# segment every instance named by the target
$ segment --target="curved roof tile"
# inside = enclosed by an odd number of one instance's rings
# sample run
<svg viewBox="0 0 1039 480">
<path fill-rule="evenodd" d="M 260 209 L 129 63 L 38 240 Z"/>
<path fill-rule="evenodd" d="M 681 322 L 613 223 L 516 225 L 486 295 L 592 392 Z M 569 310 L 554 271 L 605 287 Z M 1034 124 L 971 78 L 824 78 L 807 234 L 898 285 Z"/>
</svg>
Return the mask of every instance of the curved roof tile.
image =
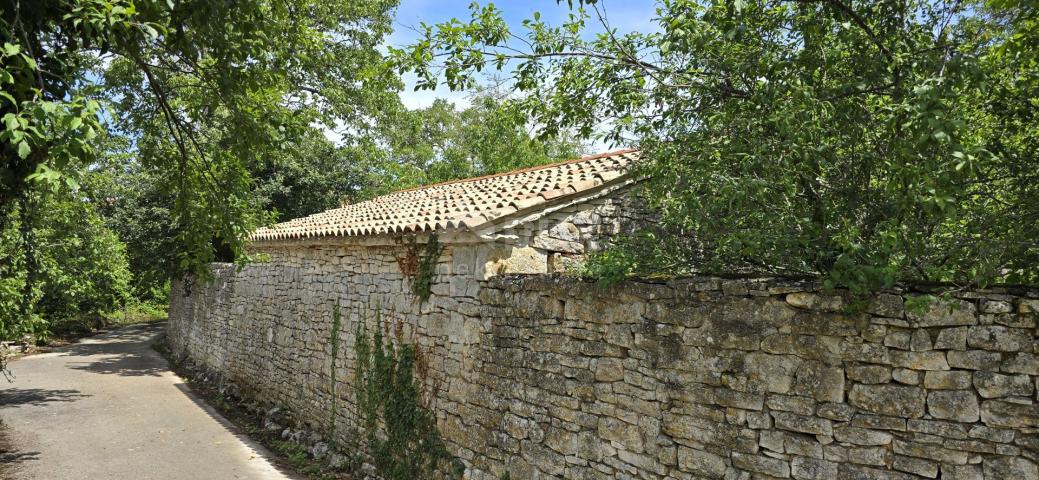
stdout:
<svg viewBox="0 0 1039 480">
<path fill-rule="evenodd" d="M 343 207 L 258 229 L 250 237 L 255 241 L 305 238 L 324 236 L 358 236 L 397 232 L 427 232 L 449 229 L 471 229 L 513 213 L 593 189 L 623 175 L 630 164 L 639 158 L 638 151 L 628 149 L 547 165 L 480 177 L 447 182 L 404 190 Z"/>
</svg>

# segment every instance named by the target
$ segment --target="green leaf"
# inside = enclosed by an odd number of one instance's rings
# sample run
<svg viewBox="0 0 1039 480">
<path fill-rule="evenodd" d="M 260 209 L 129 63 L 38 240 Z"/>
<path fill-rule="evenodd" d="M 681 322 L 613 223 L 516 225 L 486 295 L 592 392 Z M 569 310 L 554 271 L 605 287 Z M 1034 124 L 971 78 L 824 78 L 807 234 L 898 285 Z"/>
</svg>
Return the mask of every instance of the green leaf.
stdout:
<svg viewBox="0 0 1039 480">
<path fill-rule="evenodd" d="M 19 157 L 23 159 L 28 157 L 32 150 L 30 146 L 27 141 L 23 141 L 18 144 L 17 151 Z"/>
</svg>

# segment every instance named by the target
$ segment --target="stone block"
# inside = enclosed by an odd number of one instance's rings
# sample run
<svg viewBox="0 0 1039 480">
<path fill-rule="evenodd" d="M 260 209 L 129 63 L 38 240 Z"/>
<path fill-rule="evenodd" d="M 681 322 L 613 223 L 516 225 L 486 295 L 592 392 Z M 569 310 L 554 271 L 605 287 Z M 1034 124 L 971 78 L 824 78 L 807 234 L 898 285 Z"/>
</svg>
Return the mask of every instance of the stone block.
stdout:
<svg viewBox="0 0 1039 480">
<path fill-rule="evenodd" d="M 1039 313 L 1039 299 L 1019 299 L 1017 311 L 1022 314 L 1029 313 Z"/>
<path fill-rule="evenodd" d="M 612 358 L 600 358 L 592 361 L 593 366 L 595 370 L 595 380 L 602 382 L 610 382 L 619 381 L 624 379 L 624 368 L 621 360 Z"/>
<path fill-rule="evenodd" d="M 782 430 L 819 435 L 833 435 L 832 422 L 825 419 L 804 415 L 800 415 L 787 412 L 772 412 L 775 428 Z"/>
<path fill-rule="evenodd" d="M 934 349 L 939 350 L 966 350 L 966 340 L 968 331 L 968 327 L 956 327 L 952 328 L 946 328 L 939 331 L 934 344 Z"/>
<path fill-rule="evenodd" d="M 1010 428 L 1039 428 L 1039 407 L 1033 404 L 1025 404 L 1000 400 L 985 400 L 981 406 L 981 419 L 987 426 Z"/>
<path fill-rule="evenodd" d="M 903 350 L 909 350 L 912 342 L 912 331 L 901 329 L 895 330 L 893 329 L 889 331 L 884 340 L 884 345 L 886 346 Z"/>
<path fill-rule="evenodd" d="M 803 359 L 818 360 L 835 365 L 839 360 L 842 354 L 840 341 L 834 337 L 782 334 L 774 334 L 766 337 L 760 343 L 761 350 L 768 353 L 794 355 Z"/>
<path fill-rule="evenodd" d="M 892 365 L 901 368 L 906 368 L 914 370 L 949 370 L 949 365 L 947 361 L 945 352 L 938 351 L 918 352 L 892 351 L 891 354 Z"/>
<path fill-rule="evenodd" d="M 746 410 L 762 410 L 764 402 L 764 395 L 758 394 L 741 392 L 725 388 L 717 388 L 715 391 L 715 400 L 719 405 Z"/>
<path fill-rule="evenodd" d="M 866 312 L 883 317 L 900 318 L 904 318 L 904 301 L 901 295 L 885 294 L 877 294 L 870 302 Z"/>
<path fill-rule="evenodd" d="M 907 317 L 913 327 L 929 327 L 973 325 L 977 324 L 975 304 L 967 301 L 956 299 L 945 300 L 935 299 L 929 303 L 926 313 L 907 312 Z"/>
<path fill-rule="evenodd" d="M 677 459 L 679 470 L 712 479 L 720 479 L 724 477 L 727 470 L 727 460 L 720 456 L 706 451 L 678 446 Z"/>
<path fill-rule="evenodd" d="M 955 390 L 967 389 L 971 387 L 972 383 L 972 377 L 971 372 L 965 371 L 926 371 L 924 378 L 924 387 L 928 389 Z"/>
<path fill-rule="evenodd" d="M 873 415 L 862 413 L 857 413 L 852 420 L 852 425 L 858 427 L 884 430 L 903 431 L 907 431 L 907 420 L 903 418 L 889 416 Z"/>
<path fill-rule="evenodd" d="M 856 366 L 851 366 L 847 368 L 847 375 L 848 379 L 859 383 L 872 384 L 881 384 L 890 382 L 892 378 L 891 368 L 886 366 L 876 365 L 858 365 Z"/>
<path fill-rule="evenodd" d="M 907 429 L 911 432 L 922 433 L 950 439 L 968 439 L 968 433 L 967 426 L 959 423 L 945 421 L 913 419 L 907 422 Z"/>
<path fill-rule="evenodd" d="M 1013 430 L 989 427 L 981 425 L 976 425 L 969 430 L 968 435 L 971 438 L 975 438 L 1000 443 L 1009 443 L 1015 438 L 1015 431 Z"/>
<path fill-rule="evenodd" d="M 732 458 L 733 466 L 742 470 L 771 476 L 777 478 L 790 478 L 790 464 L 785 460 L 763 456 L 746 454 L 737 452 L 732 452 Z"/>
<path fill-rule="evenodd" d="M 805 415 L 811 415 L 814 411 L 815 407 L 815 403 L 812 398 L 788 395 L 769 395 L 767 402 L 769 409 L 776 411 L 790 412 Z"/>
<path fill-rule="evenodd" d="M 995 325 L 974 326 L 968 330 L 967 343 L 969 347 L 992 351 L 1011 352 L 1021 351 L 1026 348 L 1031 349 L 1032 337 L 1027 330 L 1016 329 Z"/>
<path fill-rule="evenodd" d="M 985 459 L 983 463 L 984 478 L 991 479 L 1039 480 L 1039 470 L 1034 462 L 1021 457 L 1013 457 L 997 456 Z"/>
<path fill-rule="evenodd" d="M 997 352 L 993 352 L 982 350 L 969 350 L 965 351 L 951 351 L 947 352 L 947 356 L 948 364 L 953 368 L 958 368 L 972 370 L 999 371 L 1002 360 L 1002 355 Z"/>
<path fill-rule="evenodd" d="M 933 460 L 938 462 L 959 465 L 963 465 L 968 463 L 968 456 L 967 452 L 957 451 L 934 445 L 916 442 L 904 441 L 896 438 L 893 442 L 893 451 L 897 454 Z"/>
<path fill-rule="evenodd" d="M 891 451 L 887 447 L 854 447 L 847 450 L 847 461 L 854 464 L 876 466 L 886 466 L 890 464 Z"/>
<path fill-rule="evenodd" d="M 943 464 L 941 467 L 941 476 L 942 480 L 983 480 L 982 470 L 981 465 L 949 465 Z"/>
<path fill-rule="evenodd" d="M 759 445 L 763 448 L 770 450 L 777 453 L 785 453 L 784 442 L 784 436 L 782 432 L 773 430 L 769 431 L 764 431 L 759 433 Z"/>
<path fill-rule="evenodd" d="M 921 372 L 914 370 L 902 368 L 897 368 L 892 371 L 892 379 L 897 382 L 908 385 L 919 385 L 921 382 Z"/>
<path fill-rule="evenodd" d="M 867 412 L 909 418 L 918 418 L 924 416 L 925 394 L 923 389 L 915 387 L 890 384 L 886 385 L 871 385 L 855 384 L 849 394 L 849 403 Z"/>
<path fill-rule="evenodd" d="M 1008 354 L 1001 365 L 1001 371 L 1009 373 L 1018 373 L 1039 376 L 1039 356 L 1031 353 L 1018 352 L 1016 353 Z"/>
<path fill-rule="evenodd" d="M 974 393 L 969 391 L 933 391 L 928 393 L 927 398 L 928 413 L 935 418 L 964 422 L 973 422 L 978 420 L 980 413 L 978 401 Z"/>
<path fill-rule="evenodd" d="M 831 437 L 818 435 L 816 436 L 805 435 L 794 433 L 789 433 L 783 432 L 784 444 L 784 451 L 789 455 L 794 455 L 806 457 L 823 459 L 823 444 L 818 438 L 829 438 Z"/>
<path fill-rule="evenodd" d="M 799 480 L 827 480 L 837 478 L 838 472 L 837 463 L 817 458 L 803 457 L 799 456 L 793 458 L 790 463 L 792 477 Z"/>
<path fill-rule="evenodd" d="M 981 301 L 981 311 L 984 313 L 994 314 L 1003 313 L 1008 313 L 1013 311 L 1013 307 L 1010 302 L 1001 300 L 990 300 L 986 299 Z"/>
<path fill-rule="evenodd" d="M 892 465 L 893 469 L 929 478 L 935 478 L 938 474 L 938 463 L 933 461 L 899 455 L 895 455 Z"/>
<path fill-rule="evenodd" d="M 794 376 L 802 360 L 794 355 L 775 355 L 759 352 L 751 352 L 744 357 L 744 367 L 743 372 L 750 382 L 761 390 L 773 393 L 785 394 L 789 392 L 793 384 Z"/>
<path fill-rule="evenodd" d="M 813 310 L 834 312 L 843 309 L 844 305 L 843 297 L 833 295 L 826 295 L 809 292 L 794 292 L 786 295 L 785 299 L 788 304 L 797 308 Z"/>
<path fill-rule="evenodd" d="M 981 397 L 990 399 L 1011 396 L 1021 396 L 1030 397 L 1034 390 L 1033 382 L 1032 378 L 1027 375 L 1007 375 L 990 372 L 980 371 L 974 372 L 973 381 L 975 387 Z"/>
<path fill-rule="evenodd" d="M 804 362 L 797 371 L 792 391 L 796 394 L 810 397 L 822 402 L 842 402 L 844 398 L 845 378 L 843 369 L 837 366 L 828 366 L 819 362 Z"/>
<path fill-rule="evenodd" d="M 893 439 L 893 435 L 887 432 L 845 425 L 834 428 L 834 438 L 839 442 L 863 446 L 881 446 L 890 444 Z"/>
<path fill-rule="evenodd" d="M 816 413 L 818 416 L 832 420 L 842 422 L 846 422 L 851 420 L 854 414 L 855 410 L 853 407 L 845 403 L 825 403 L 818 406 Z"/>
<path fill-rule="evenodd" d="M 933 346 L 930 335 L 926 329 L 918 329 L 913 331 L 911 339 L 910 348 L 913 351 L 927 351 L 932 350 Z"/>
</svg>

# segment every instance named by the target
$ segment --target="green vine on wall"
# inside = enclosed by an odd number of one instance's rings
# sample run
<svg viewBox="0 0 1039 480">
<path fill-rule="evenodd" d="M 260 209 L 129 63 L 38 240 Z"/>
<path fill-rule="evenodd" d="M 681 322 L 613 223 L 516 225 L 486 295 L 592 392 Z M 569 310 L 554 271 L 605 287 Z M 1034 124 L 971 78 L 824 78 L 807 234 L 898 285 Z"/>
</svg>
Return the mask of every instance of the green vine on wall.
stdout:
<svg viewBox="0 0 1039 480">
<path fill-rule="evenodd" d="M 460 478 L 465 468 L 447 449 L 436 426 L 436 418 L 423 400 L 423 392 L 431 393 L 422 387 L 429 369 L 423 368 L 422 351 L 403 341 L 400 328 L 396 329 L 396 342 L 390 342 L 383 333 L 384 325 L 376 308 L 375 329 L 369 334 L 364 317 L 357 325 L 355 346 L 357 355 L 355 384 L 357 401 L 368 449 L 381 476 L 389 480 L 403 480 L 437 478 Z"/>
<path fill-rule="evenodd" d="M 339 300 L 337 299 L 332 311 L 332 328 L 329 340 L 331 347 L 330 377 L 330 393 L 331 397 L 330 416 L 330 437 L 332 442 L 336 442 L 336 423 L 338 411 L 338 404 L 336 366 L 339 350 L 339 334 L 341 327 L 341 309 Z"/>
<path fill-rule="evenodd" d="M 421 248 L 421 253 L 414 237 L 407 237 L 405 241 L 406 248 L 405 256 L 396 258 L 403 275 L 411 280 L 411 289 L 413 294 L 423 302 L 429 299 L 432 293 L 432 286 L 435 281 L 437 265 L 444 248 L 439 242 L 437 235 L 432 234 Z"/>
</svg>

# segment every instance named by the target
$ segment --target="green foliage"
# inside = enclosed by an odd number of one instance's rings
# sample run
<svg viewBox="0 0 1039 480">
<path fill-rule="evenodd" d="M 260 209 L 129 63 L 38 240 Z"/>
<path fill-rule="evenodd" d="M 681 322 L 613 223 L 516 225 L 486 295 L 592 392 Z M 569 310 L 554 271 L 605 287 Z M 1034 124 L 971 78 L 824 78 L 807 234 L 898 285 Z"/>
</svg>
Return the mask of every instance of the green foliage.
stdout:
<svg viewBox="0 0 1039 480">
<path fill-rule="evenodd" d="M 172 256 L 173 273 L 188 270 L 205 273 L 205 264 L 221 255 L 245 258 L 245 238 L 254 227 L 270 220 L 254 199 L 251 174 L 259 158 L 292 146 L 320 123 L 364 131 L 386 102 L 396 102 L 397 77 L 383 68 L 378 46 L 389 29 L 393 1 L 310 0 L 213 2 L 201 0 L 41 0 L 33 2 L 9 2 L 0 6 L 0 86 L 0 149 L 4 154 L 0 170 L 0 218 L 6 219 L 17 200 L 27 194 L 32 184 L 76 186 L 97 160 L 100 133 L 125 135 L 130 139 L 120 159 L 134 158 L 129 168 L 148 171 L 155 188 L 144 193 L 161 197 L 169 235 L 158 236 L 175 247 L 164 251 L 163 262 Z M 152 287 L 163 282 L 147 280 Z"/>
<path fill-rule="evenodd" d="M 674 235 L 663 240 L 678 247 L 661 256 L 631 249 L 611 257 L 620 263 L 601 271 L 606 275 L 640 272 L 746 272 L 822 276 L 832 285 L 863 291 L 914 280 L 970 283 L 1039 281 L 1039 175 L 1035 155 L 1039 134 L 1036 119 L 1036 26 L 1034 1 L 994 0 L 988 3 L 943 1 L 724 1 L 666 0 L 659 3 L 655 33 L 622 33 L 610 26 L 604 5 L 594 1 L 572 2 L 569 20 L 552 27 L 539 14 L 524 23 L 526 32 L 511 32 L 496 7 L 473 5 L 471 19 L 423 26 L 423 39 L 406 49 L 390 51 L 401 71 L 416 72 L 420 87 L 472 88 L 480 71 L 492 68 L 507 72 L 519 95 L 512 103 L 546 134 L 569 129 L 592 135 L 606 120 L 609 140 L 639 145 L 648 159 L 636 172 L 647 177 L 647 194 Z"/>
<path fill-rule="evenodd" d="M 415 272 L 411 282 L 411 287 L 413 294 L 423 302 L 429 299 L 432 293 L 432 286 L 435 281 L 437 273 L 436 270 L 439 260 L 444 248 L 439 242 L 437 235 L 434 234 L 429 236 L 427 241 L 422 248 L 422 252 L 418 257 Z"/>
<path fill-rule="evenodd" d="M 104 224 L 91 203 L 66 187 L 34 192 L 29 199 L 7 215 L 6 229 L 0 231 L 0 274 L 0 339 L 13 339 L 28 335 L 38 338 L 45 338 L 49 321 L 72 319 L 78 317 L 98 317 L 125 304 L 129 299 L 129 282 L 131 277 L 123 244 Z"/>
<path fill-rule="evenodd" d="M 463 466 L 448 451 L 436 427 L 436 418 L 427 406 L 429 398 L 424 398 L 422 358 L 414 346 L 404 343 L 398 327 L 395 344 L 384 336 L 384 324 L 377 312 L 373 331 L 369 334 L 365 319 L 359 322 L 355 332 L 357 360 L 355 378 L 356 397 L 368 449 L 381 476 L 390 480 L 403 480 L 439 478 L 438 473 L 450 472 L 453 478 L 461 478 Z"/>
<path fill-rule="evenodd" d="M 399 110 L 388 115 L 380 127 L 380 135 L 389 146 L 388 157 L 377 165 L 381 171 L 381 181 L 375 184 L 378 193 L 427 184 L 492 174 L 574 158 L 580 154 L 584 146 L 568 131 L 555 135 L 538 138 L 530 130 L 525 114 L 505 100 L 504 95 L 486 89 L 473 96 L 471 106 L 460 111 L 447 101 L 439 99 L 427 108 L 416 110 Z"/>
</svg>

